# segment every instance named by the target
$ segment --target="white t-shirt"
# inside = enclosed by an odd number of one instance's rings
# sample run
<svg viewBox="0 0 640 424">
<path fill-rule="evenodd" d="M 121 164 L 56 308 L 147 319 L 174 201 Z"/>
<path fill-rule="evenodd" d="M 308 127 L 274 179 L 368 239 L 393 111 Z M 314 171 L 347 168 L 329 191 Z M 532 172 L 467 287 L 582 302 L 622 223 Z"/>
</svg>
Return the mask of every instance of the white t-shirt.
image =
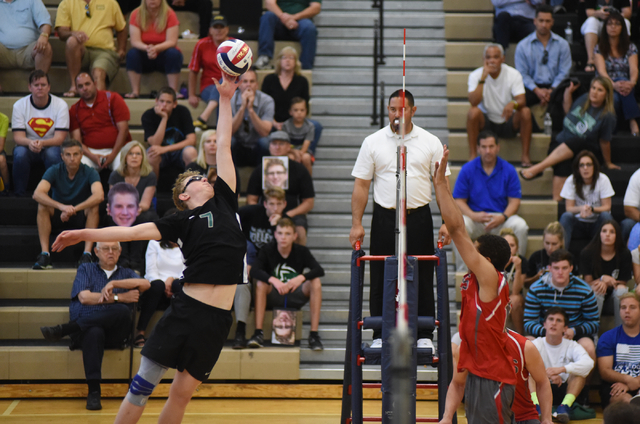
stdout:
<svg viewBox="0 0 640 424">
<path fill-rule="evenodd" d="M 159 241 L 151 240 L 148 245 L 145 258 L 146 266 L 145 278 L 149 281 L 160 280 L 165 281 L 170 277 L 177 279 L 181 277 L 185 268 L 183 255 L 181 249 L 177 247 L 173 248 L 165 249 L 161 247 Z"/>
<path fill-rule="evenodd" d="M 570 200 L 575 200 L 576 206 L 589 205 L 597 207 L 602 205 L 601 199 L 613 197 L 615 192 L 608 177 L 604 174 L 600 173 L 594 189 L 592 192 L 591 186 L 583 186 L 584 199 L 577 196 L 574 182 L 573 175 L 569 176 L 565 182 L 561 191 L 560 196 L 565 199 Z M 595 222 L 600 214 L 596 213 L 587 218 L 581 218 L 579 213 L 575 215 L 576 219 L 583 222 Z"/>
<path fill-rule="evenodd" d="M 536 347 L 540 353 L 546 368 L 557 367 L 565 367 L 567 372 L 559 374 L 563 382 L 566 382 L 570 374 L 586 377 L 594 367 L 594 361 L 580 344 L 575 341 L 563 338 L 561 343 L 555 346 L 551 345 L 547 342 L 545 337 L 539 337 L 532 342 Z"/>
<path fill-rule="evenodd" d="M 31 95 L 19 99 L 14 103 L 12 117 L 12 131 L 21 130 L 26 131 L 26 137 L 31 140 L 39 139 L 44 140 L 53 138 L 56 130 L 61 131 L 69 131 L 69 109 L 65 101 L 54 95 L 50 95 L 50 99 L 47 105 L 43 108 L 38 108 L 33 104 Z"/>
<path fill-rule="evenodd" d="M 397 150 L 401 136 L 394 134 L 389 125 L 364 139 L 351 176 L 365 180 L 373 180 L 374 196 L 374 201 L 384 208 L 391 209 L 396 207 L 396 184 Z M 411 132 L 405 136 L 405 145 L 407 152 L 407 209 L 413 209 L 424 206 L 432 200 L 432 190 L 431 179 L 435 169 L 435 163 L 441 160 L 443 153 L 443 145 L 437 137 L 414 124 Z M 445 175 L 451 175 L 448 167 Z"/>
<path fill-rule="evenodd" d="M 638 249 L 638 248 L 631 250 L 632 262 L 634 264 L 640 265 L 640 253 Z"/>
<path fill-rule="evenodd" d="M 502 64 L 500 73 L 497 79 L 493 79 L 489 74 L 486 78 L 483 89 L 483 98 L 478 106 L 483 112 L 487 114 L 490 120 L 495 123 L 500 124 L 506 122 L 502 115 L 505 106 L 517 96 L 525 93 L 525 89 L 522 76 L 516 69 L 505 64 Z M 468 92 L 474 92 L 483 73 L 483 67 L 475 69 L 469 76 L 468 81 Z"/>
<path fill-rule="evenodd" d="M 634 207 L 640 209 L 640 169 L 637 169 L 631 177 L 628 184 L 625 194 L 623 202 L 624 206 L 629 206 Z"/>
</svg>

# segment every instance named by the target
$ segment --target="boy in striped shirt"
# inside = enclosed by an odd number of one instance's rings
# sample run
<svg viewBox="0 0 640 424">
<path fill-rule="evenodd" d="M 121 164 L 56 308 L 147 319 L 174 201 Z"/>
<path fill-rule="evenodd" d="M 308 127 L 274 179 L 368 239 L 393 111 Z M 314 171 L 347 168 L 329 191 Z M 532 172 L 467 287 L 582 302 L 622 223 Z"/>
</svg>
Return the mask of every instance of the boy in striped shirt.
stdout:
<svg viewBox="0 0 640 424">
<path fill-rule="evenodd" d="M 599 328 L 599 317 L 595 295 L 588 283 L 571 274 L 573 267 L 573 259 L 571 253 L 563 249 L 559 249 L 550 255 L 550 271 L 542 276 L 539 280 L 532 284 L 526 297 L 525 304 L 525 331 L 530 335 L 536 337 L 544 337 L 546 332 L 544 326 L 546 311 L 552 307 L 561 307 L 567 313 L 568 319 L 567 329 L 564 333 L 564 338 L 577 341 L 595 362 L 595 350 L 594 337 L 597 333 Z"/>
</svg>

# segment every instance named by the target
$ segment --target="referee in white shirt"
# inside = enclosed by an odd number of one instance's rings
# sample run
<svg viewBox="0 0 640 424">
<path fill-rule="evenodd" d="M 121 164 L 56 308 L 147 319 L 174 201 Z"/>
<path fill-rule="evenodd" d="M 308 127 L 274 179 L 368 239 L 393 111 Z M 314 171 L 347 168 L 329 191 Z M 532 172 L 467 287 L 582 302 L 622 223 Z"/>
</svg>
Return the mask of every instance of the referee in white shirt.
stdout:
<svg viewBox="0 0 640 424">
<path fill-rule="evenodd" d="M 355 178 L 352 200 L 352 226 L 349 238 L 354 250 L 356 241 L 363 241 L 365 232 L 362 223 L 363 214 L 368 201 L 368 195 L 372 179 L 374 188 L 374 208 L 371 229 L 370 254 L 375 255 L 395 255 L 396 235 L 396 182 L 397 150 L 402 134 L 400 126 L 402 115 L 402 90 L 397 90 L 390 97 L 388 107 L 389 125 L 366 138 L 362 145 L 352 173 Z M 432 199 L 432 178 L 435 163 L 441 160 L 443 153 L 443 145 L 437 137 L 412 123 L 412 118 L 416 111 L 413 95 L 405 90 L 406 110 L 405 115 L 405 144 L 407 152 L 407 255 L 426 255 L 434 253 L 433 225 L 429 204 Z M 435 316 L 433 285 L 434 261 L 419 261 L 419 281 L 418 316 Z M 371 261 L 370 266 L 371 283 L 370 292 L 370 315 L 382 316 L 384 272 L 384 261 Z M 418 331 L 418 347 L 432 347 L 433 331 Z M 374 331 L 372 347 L 381 347 L 381 331 Z M 444 223 L 439 232 L 439 238 L 444 237 L 446 245 L 450 240 Z"/>
</svg>

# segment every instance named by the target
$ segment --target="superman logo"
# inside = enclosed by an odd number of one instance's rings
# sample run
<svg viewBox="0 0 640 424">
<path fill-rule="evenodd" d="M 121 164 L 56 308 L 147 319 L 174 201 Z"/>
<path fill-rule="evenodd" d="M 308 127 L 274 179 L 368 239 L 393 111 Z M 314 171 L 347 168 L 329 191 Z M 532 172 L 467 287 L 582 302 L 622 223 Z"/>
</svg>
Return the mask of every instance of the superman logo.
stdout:
<svg viewBox="0 0 640 424">
<path fill-rule="evenodd" d="M 31 118 L 28 122 L 29 127 L 40 137 L 44 137 L 47 132 L 54 126 L 54 121 L 49 118 Z"/>
</svg>

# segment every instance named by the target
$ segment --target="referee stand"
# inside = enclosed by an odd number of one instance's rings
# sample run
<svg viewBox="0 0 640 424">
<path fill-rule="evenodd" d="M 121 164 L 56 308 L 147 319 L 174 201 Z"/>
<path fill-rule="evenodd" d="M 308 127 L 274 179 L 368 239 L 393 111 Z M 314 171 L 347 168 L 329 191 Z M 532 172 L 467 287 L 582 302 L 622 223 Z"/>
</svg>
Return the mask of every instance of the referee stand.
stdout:
<svg viewBox="0 0 640 424">
<path fill-rule="evenodd" d="M 361 424 L 365 422 L 399 423 L 438 422 L 444 413 L 447 389 L 453 375 L 449 310 L 448 281 L 446 254 L 440 241 L 434 255 L 407 257 L 407 295 L 409 338 L 403 344 L 393 341 L 391 336 L 396 326 L 398 261 L 396 256 L 366 256 L 358 241 L 352 255 L 349 320 L 346 346 L 342 404 L 341 424 Z M 363 318 L 362 311 L 365 261 L 385 260 L 383 306 L 383 316 Z M 436 260 L 437 299 L 437 317 L 417 317 L 418 268 L 416 264 L 419 260 Z M 416 388 L 438 390 L 438 400 L 439 418 L 416 418 Z M 363 388 L 379 388 L 382 392 L 382 417 L 363 417 Z M 438 327 L 437 353 L 428 348 L 416 349 L 417 329 L 434 329 Z M 417 384 L 417 365 L 435 365 L 438 372 L 438 384 Z M 362 329 L 382 329 L 382 349 L 373 349 L 362 342 Z M 382 383 L 363 383 L 363 365 L 381 365 Z M 406 416 L 393 416 L 393 404 L 397 407 L 400 401 L 406 401 Z M 407 344 L 411 346 L 406 362 L 395 353 L 406 349 Z M 409 387 L 406 395 L 400 393 L 403 387 Z"/>
</svg>

